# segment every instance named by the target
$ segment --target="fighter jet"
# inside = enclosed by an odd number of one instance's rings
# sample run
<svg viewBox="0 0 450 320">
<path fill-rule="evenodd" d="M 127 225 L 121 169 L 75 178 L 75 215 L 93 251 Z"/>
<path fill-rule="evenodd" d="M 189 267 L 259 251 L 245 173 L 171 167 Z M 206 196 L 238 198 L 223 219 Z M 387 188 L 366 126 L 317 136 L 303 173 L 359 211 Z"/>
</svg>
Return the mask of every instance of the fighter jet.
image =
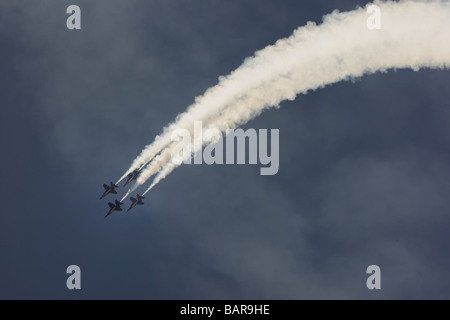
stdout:
<svg viewBox="0 0 450 320">
<path fill-rule="evenodd" d="M 142 205 L 145 203 L 141 200 L 146 198 L 142 196 L 141 197 L 138 193 L 137 195 L 137 199 L 132 197 L 130 197 L 130 199 L 132 203 L 131 205 L 127 211 L 127 212 L 129 211 L 137 205 Z"/>
<path fill-rule="evenodd" d="M 119 186 L 116 185 L 112 182 L 110 182 L 110 186 L 106 185 L 108 184 L 103 184 L 105 191 L 101 197 L 99 198 L 101 199 L 111 193 L 112 194 L 117 194 L 117 191 L 114 189 Z"/>
<path fill-rule="evenodd" d="M 137 169 L 135 170 L 128 175 L 128 178 L 124 185 L 125 186 L 129 183 L 136 179 L 137 179 L 138 175 L 139 177 L 140 171 Z"/>
<path fill-rule="evenodd" d="M 108 204 L 110 208 L 109 212 L 106 214 L 105 218 L 115 211 L 122 211 L 122 208 L 119 206 L 123 205 L 123 203 L 117 200 L 115 200 L 115 203 L 108 202 Z"/>
</svg>

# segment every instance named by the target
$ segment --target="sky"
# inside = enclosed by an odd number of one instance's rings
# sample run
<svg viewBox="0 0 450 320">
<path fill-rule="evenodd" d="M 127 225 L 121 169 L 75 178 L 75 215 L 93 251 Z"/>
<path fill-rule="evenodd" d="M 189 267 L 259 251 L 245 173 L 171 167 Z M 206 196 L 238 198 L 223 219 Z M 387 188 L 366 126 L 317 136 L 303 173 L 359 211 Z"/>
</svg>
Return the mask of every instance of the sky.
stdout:
<svg viewBox="0 0 450 320">
<path fill-rule="evenodd" d="M 0 299 L 450 299 L 449 213 L 450 199 L 450 70 L 397 70 L 334 84 L 288 101 L 243 125 L 243 129 L 280 129 L 280 163 L 277 175 L 260 176 L 260 165 L 182 165 L 147 194 L 144 204 L 127 213 L 115 213 L 104 220 L 108 208 L 105 200 L 99 201 L 105 182 L 116 181 L 145 146 L 202 93 L 236 68 L 248 57 L 310 21 L 321 22 L 322 16 L 335 10 L 346 11 L 364 5 L 366 1 L 222 0 L 160 1 L 128 0 L 67 1 L 45 0 L 37 2 L 4 0 L 0 4 L 0 86 L 2 155 L 0 159 L 3 180 L 0 219 Z M 67 7 L 73 3 L 81 7 L 81 30 L 66 29 Z M 371 265 L 381 266 L 381 290 L 368 290 L 366 268 Z M 81 290 L 67 290 L 67 266 L 78 265 L 81 270 Z"/>
</svg>

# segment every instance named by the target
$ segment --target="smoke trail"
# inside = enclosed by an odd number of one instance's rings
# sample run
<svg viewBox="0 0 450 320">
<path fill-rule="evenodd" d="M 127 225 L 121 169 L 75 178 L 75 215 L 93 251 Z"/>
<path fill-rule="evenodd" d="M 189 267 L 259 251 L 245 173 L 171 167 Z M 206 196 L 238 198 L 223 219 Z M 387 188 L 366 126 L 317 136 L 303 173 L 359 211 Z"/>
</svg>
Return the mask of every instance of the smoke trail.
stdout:
<svg viewBox="0 0 450 320">
<path fill-rule="evenodd" d="M 135 159 L 130 167 L 118 181 L 118 183 L 134 170 L 138 168 L 142 168 L 157 154 L 171 143 L 171 135 L 174 130 L 182 128 L 189 130 L 194 120 L 202 119 L 204 121 L 214 116 L 222 109 L 229 105 L 228 101 L 230 96 L 238 94 L 246 90 L 257 82 L 251 73 L 246 71 L 243 66 L 232 73 L 227 77 L 219 77 L 219 84 L 214 87 L 208 89 L 203 96 L 195 97 L 195 103 L 190 106 L 184 113 L 178 115 L 174 122 L 164 129 L 162 134 L 156 137 L 154 142 L 146 146 L 138 157 Z"/>
<path fill-rule="evenodd" d="M 369 30 L 366 23 L 369 15 L 364 8 L 342 13 L 335 12 L 325 16 L 320 26 L 310 22 L 305 26 L 297 29 L 289 38 L 278 40 L 275 44 L 255 53 L 255 57 L 249 58 L 236 70 L 226 77 L 220 77 L 218 85 L 207 90 L 203 96 L 197 98 L 194 104 L 165 129 L 162 135 L 156 138 L 155 142 L 145 148 L 130 169 L 143 163 L 159 152 L 165 156 L 160 159 L 159 168 L 153 167 L 151 171 L 144 170 L 145 175 L 137 182 L 137 186 L 145 182 L 144 178 L 158 172 L 157 176 L 146 193 L 178 166 L 168 155 L 171 153 L 171 135 L 174 130 L 180 128 L 188 129 L 192 134 L 194 120 L 202 121 L 210 128 L 214 127 L 223 132 L 229 128 L 234 128 L 250 120 L 271 106 L 278 106 L 281 101 L 295 99 L 296 95 L 320 88 L 326 85 L 394 68 L 411 68 L 416 71 L 423 67 L 436 68 L 450 67 L 450 3 L 442 1 L 425 2 L 421 1 L 384 2 L 376 1 L 381 10 L 381 30 Z M 190 148 L 192 152 L 198 151 L 204 142 L 196 136 Z"/>
<path fill-rule="evenodd" d="M 170 163 L 163 168 L 155 178 L 151 185 L 148 188 L 143 194 L 144 195 L 148 193 L 151 189 L 163 179 L 171 172 L 177 167 L 177 165 L 171 161 Z"/>
<path fill-rule="evenodd" d="M 125 200 L 128 196 L 130 194 L 134 191 L 141 185 L 146 182 L 149 178 L 161 170 L 163 164 L 167 163 L 171 156 L 171 148 L 165 148 L 162 152 L 150 161 L 146 161 L 151 163 L 143 170 L 137 179 L 135 184 L 130 188 L 124 196 L 121 201 Z"/>
<path fill-rule="evenodd" d="M 123 197 L 120 201 L 121 202 L 123 202 L 128 196 L 132 191 L 130 188 L 128 191 Z"/>
</svg>

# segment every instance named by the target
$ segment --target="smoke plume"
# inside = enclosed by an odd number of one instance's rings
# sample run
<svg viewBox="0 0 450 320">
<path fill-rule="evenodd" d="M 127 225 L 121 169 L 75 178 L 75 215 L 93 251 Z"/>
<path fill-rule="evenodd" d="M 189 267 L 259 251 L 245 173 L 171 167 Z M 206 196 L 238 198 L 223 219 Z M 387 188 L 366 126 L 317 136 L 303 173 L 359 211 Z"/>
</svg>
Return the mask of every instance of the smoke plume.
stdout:
<svg viewBox="0 0 450 320">
<path fill-rule="evenodd" d="M 337 11 L 325 16 L 322 24 L 318 25 L 312 22 L 295 30 L 290 37 L 278 40 L 275 44 L 256 52 L 253 57 L 247 58 L 241 66 L 227 76 L 221 76 L 216 86 L 210 88 L 170 124 L 166 127 L 160 135 L 142 151 L 119 181 L 135 169 L 142 168 L 141 174 L 132 190 L 146 182 L 150 177 L 156 174 L 155 179 L 145 194 L 179 165 L 171 159 L 171 152 L 174 145 L 171 140 L 174 130 L 182 128 L 193 133 L 194 121 L 202 121 L 204 129 L 215 128 L 224 133 L 227 129 L 234 129 L 255 117 L 268 108 L 278 106 L 284 100 L 294 100 L 298 94 L 303 94 L 343 80 L 349 80 L 377 72 L 400 68 L 410 68 L 416 71 L 422 68 L 448 68 L 450 64 L 450 3 L 446 1 L 375 1 L 374 3 L 380 10 L 381 29 L 370 29 L 368 20 L 373 18 L 373 14 L 367 10 L 373 4 L 347 12 L 341 13 Z M 193 153 L 199 151 L 206 142 L 197 137 L 188 148 Z"/>
</svg>

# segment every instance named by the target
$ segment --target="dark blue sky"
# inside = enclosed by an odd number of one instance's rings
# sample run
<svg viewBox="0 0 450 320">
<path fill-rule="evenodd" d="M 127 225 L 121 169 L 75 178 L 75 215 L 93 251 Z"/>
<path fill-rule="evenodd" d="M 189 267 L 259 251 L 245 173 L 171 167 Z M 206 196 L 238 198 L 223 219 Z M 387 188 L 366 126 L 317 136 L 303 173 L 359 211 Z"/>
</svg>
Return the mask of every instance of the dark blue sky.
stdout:
<svg viewBox="0 0 450 320">
<path fill-rule="evenodd" d="M 282 103 L 280 109 L 267 111 L 243 128 L 280 128 L 280 170 L 276 176 L 259 176 L 259 165 L 182 165 L 148 194 L 145 205 L 125 214 L 113 214 L 105 220 L 106 202 L 98 200 L 104 182 L 119 179 L 136 155 L 171 121 L 220 77 L 239 66 L 245 58 L 310 21 L 320 22 L 322 15 L 337 9 L 350 11 L 363 1 L 224 0 L 158 1 L 48 1 L 2 1 L 0 5 L 0 83 L 2 155 L 2 209 L 0 213 L 0 298 L 5 299 L 120 299 L 199 299 L 402 298 L 450 298 L 449 215 L 450 197 L 450 71 L 398 70 L 333 85 Z M 382 267 L 382 290 L 374 292 L 366 289 L 366 267 L 375 263 Z M 82 30 L 69 32 L 66 27 L 66 7 L 72 3 L 82 7 Z M 69 291 L 66 287 L 66 268 L 73 263 L 81 267 L 82 291 Z"/>
</svg>

